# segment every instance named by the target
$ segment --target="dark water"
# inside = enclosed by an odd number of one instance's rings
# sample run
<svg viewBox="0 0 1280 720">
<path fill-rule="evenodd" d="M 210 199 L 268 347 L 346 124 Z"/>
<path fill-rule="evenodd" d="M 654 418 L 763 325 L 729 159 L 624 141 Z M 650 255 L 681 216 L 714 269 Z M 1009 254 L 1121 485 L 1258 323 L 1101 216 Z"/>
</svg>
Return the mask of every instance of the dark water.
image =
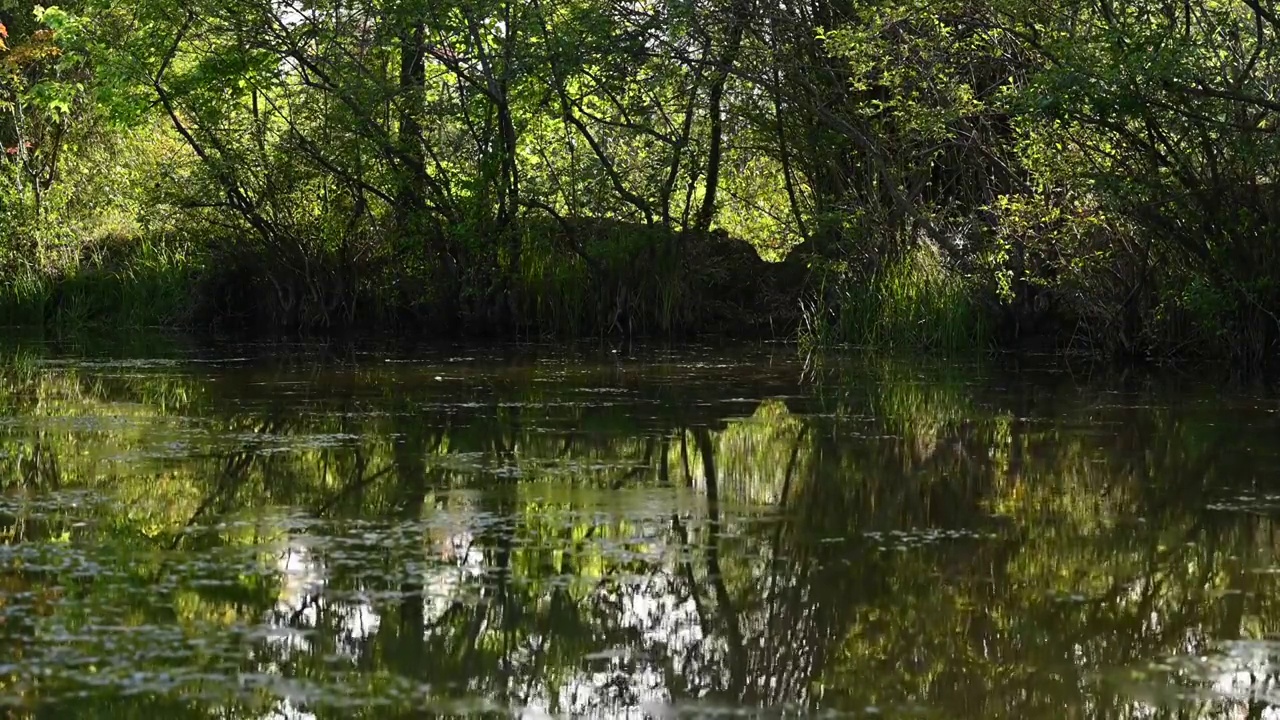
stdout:
<svg viewBox="0 0 1280 720">
<path fill-rule="evenodd" d="M 8 342 L 0 353 L 0 714 L 21 718 L 412 718 L 487 713 L 497 716 L 701 717 L 803 714 L 838 717 L 1037 718 L 1280 718 L 1280 539 L 1280 403 L 1266 394 L 1182 379 L 1088 378 L 1066 372 L 910 362 L 856 354 L 807 364 L 789 349 L 655 351 L 622 358 L 594 351 L 460 349 L 390 353 L 251 346 L 197 350 L 158 343 L 100 348 Z"/>
</svg>

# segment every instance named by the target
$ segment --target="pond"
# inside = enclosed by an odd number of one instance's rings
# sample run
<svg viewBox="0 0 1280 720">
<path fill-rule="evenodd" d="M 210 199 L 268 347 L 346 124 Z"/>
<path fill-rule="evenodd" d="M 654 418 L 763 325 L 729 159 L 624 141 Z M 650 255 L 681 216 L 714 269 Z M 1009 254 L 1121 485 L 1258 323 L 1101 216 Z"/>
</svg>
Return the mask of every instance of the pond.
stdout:
<svg viewBox="0 0 1280 720">
<path fill-rule="evenodd" d="M 1091 374 L 1050 362 L 896 360 L 862 352 L 805 359 L 792 347 L 646 349 L 618 353 L 589 347 L 332 348 L 313 345 L 206 345 L 180 339 L 63 344 L 12 338 L 0 346 L 0 710 L 11 718 L 374 718 L 460 716 L 726 717 L 809 713 L 827 717 L 976 718 L 1280 718 L 1280 561 L 1280 403 L 1266 392 L 1190 378 Z"/>
</svg>

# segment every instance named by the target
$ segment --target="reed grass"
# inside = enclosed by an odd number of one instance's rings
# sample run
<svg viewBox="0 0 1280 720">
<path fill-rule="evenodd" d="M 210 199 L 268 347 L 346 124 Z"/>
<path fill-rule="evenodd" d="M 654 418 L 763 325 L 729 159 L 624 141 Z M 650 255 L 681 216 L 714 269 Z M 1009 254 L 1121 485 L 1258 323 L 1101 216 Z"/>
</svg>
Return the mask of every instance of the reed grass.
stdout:
<svg viewBox="0 0 1280 720">
<path fill-rule="evenodd" d="M 62 266 L 41 270 L 0 267 L 0 320 L 0 325 L 63 328 L 217 327 L 226 330 L 346 332 L 357 328 L 405 334 L 430 333 L 437 323 L 442 331 L 484 335 L 511 333 L 522 338 L 654 337 L 751 331 L 751 321 L 718 288 L 724 285 L 748 287 L 757 279 L 733 265 L 723 267 L 715 250 L 689 256 L 698 241 L 678 237 L 668 229 L 615 222 L 584 223 L 579 238 L 588 261 L 549 226 L 531 224 L 523 230 L 519 275 L 509 278 L 502 275 L 503 257 L 461 278 L 460 297 L 449 295 L 443 271 L 429 261 L 398 262 L 383 256 L 354 268 L 347 278 L 332 271 L 336 258 L 315 257 L 305 278 L 286 261 L 247 245 L 245 251 L 219 255 L 216 250 L 191 250 L 211 243 L 117 237 L 99 254 L 71 252 Z M 329 314 L 325 305 L 341 292 L 345 303 Z M 471 238 L 474 246 L 494 245 L 492 239 Z"/>
<path fill-rule="evenodd" d="M 934 249 L 926 246 L 918 248 L 869 278 L 859 279 L 847 273 L 827 272 L 814 297 L 805 303 L 800 339 L 804 344 L 817 347 L 841 344 L 871 347 L 959 352 L 983 348 L 989 339 L 990 324 L 979 299 L 980 290 L 975 284 L 947 265 Z"/>
<path fill-rule="evenodd" d="M 618 228 L 590 237 L 586 250 L 597 264 L 593 269 L 584 259 L 544 232 L 526 234 L 523 250 L 522 276 L 519 285 L 522 304 L 519 321 L 528 331 L 547 337 L 581 337 L 612 334 L 663 335 L 690 329 L 697 316 L 696 293 L 686 292 L 684 275 L 669 248 L 671 238 L 663 233 L 631 228 Z"/>
<path fill-rule="evenodd" d="M 8 270 L 7 282 L 0 284 L 0 326 L 48 326 L 71 328 L 103 324 L 126 328 L 182 325 L 192 306 L 193 281 L 200 269 L 198 261 L 166 244 L 140 241 L 128 257 L 108 268 L 91 265 L 44 271 L 25 266 Z"/>
</svg>

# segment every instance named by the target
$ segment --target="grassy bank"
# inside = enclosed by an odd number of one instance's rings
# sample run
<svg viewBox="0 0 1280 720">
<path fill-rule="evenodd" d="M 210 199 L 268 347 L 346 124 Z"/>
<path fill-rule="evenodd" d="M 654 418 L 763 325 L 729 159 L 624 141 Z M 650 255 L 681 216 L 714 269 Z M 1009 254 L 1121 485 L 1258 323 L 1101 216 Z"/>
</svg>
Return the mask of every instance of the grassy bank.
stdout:
<svg viewBox="0 0 1280 720">
<path fill-rule="evenodd" d="M 816 346 L 843 344 L 871 347 L 937 350 L 953 352 L 985 349 L 992 346 L 996 321 L 982 285 L 947 265 L 932 248 L 922 247 L 879 271 L 860 276 L 835 268 L 819 274 L 814 289 L 800 298 L 804 313 L 798 336 L 804 343 Z"/>
<path fill-rule="evenodd" d="M 765 263 L 750 245 L 718 233 L 694 235 L 611 221 L 584 221 L 571 238 L 550 223 L 531 223 L 522 235 L 519 275 L 504 274 L 504 258 L 473 253 L 470 267 L 451 269 L 420 254 L 371 253 L 345 267 L 339 252 L 317 252 L 301 263 L 283 263 L 277 255 L 224 241 L 117 241 L 111 251 L 76 253 L 77 261 L 43 270 L 13 260 L 0 270 L 0 325 L 56 330 L 166 328 L 264 334 L 379 333 L 401 337 L 538 339 L 591 337 L 677 339 L 699 336 L 746 337 L 794 341 L 811 348 L 842 346 L 953 353 L 1029 348 L 1132 362 L 1210 362 L 1263 370 L 1271 369 L 1266 315 L 1213 291 L 1191 274 L 1155 276 L 1149 296 L 1124 303 L 1098 279 L 1111 268 L 1082 268 L 1049 281 L 1043 274 L 1002 286 L 980 267 L 961 268 L 931 245 L 922 245 L 872 272 L 832 258 L 793 256 L 780 263 Z"/>
<path fill-rule="evenodd" d="M 124 328 L 190 326 L 199 302 L 199 291 L 209 270 L 197 258 L 167 251 L 161 247 L 147 243 L 139 246 L 136 254 L 111 267 L 96 263 L 46 270 L 23 267 L 9 269 L 0 285 L 0 325 L 15 326 L 67 328 L 114 326 Z"/>
<path fill-rule="evenodd" d="M 354 255 L 339 247 L 316 247 L 292 259 L 245 242 L 217 238 L 200 243 L 118 240 L 111 253 L 68 252 L 72 260 L 43 267 L 13 260 L 0 268 L 0 325 L 59 329 L 166 327 L 252 333 L 309 333 L 380 332 L 410 336 L 522 338 L 736 336 L 794 338 L 799 315 L 798 288 L 779 288 L 770 280 L 770 268 L 747 243 L 716 233 L 676 233 L 657 227 L 607 221 L 584 221 L 571 237 L 550 222 L 530 222 L 520 234 L 521 261 L 514 273 L 506 256 L 491 252 L 494 243 L 471 239 L 456 244 L 457 257 L 441 259 L 417 250 L 398 252 L 391 243 Z"/>
</svg>

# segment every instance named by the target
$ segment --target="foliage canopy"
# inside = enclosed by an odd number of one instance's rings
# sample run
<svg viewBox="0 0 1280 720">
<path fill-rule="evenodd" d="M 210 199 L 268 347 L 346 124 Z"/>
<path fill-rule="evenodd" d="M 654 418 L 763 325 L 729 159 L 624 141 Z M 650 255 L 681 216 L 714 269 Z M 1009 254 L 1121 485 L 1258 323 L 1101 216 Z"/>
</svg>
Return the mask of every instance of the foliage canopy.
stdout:
<svg viewBox="0 0 1280 720">
<path fill-rule="evenodd" d="M 146 286 L 168 311 L 149 320 L 247 322 L 299 329 L 384 324 L 437 330 L 539 333 L 701 330 L 711 276 L 742 274 L 714 252 L 690 253 L 715 231 L 749 243 L 766 260 L 793 256 L 792 273 L 754 268 L 738 285 L 781 273 L 782 305 L 805 312 L 774 317 L 817 338 L 864 341 L 894 326 L 893 342 L 934 345 L 1047 338 L 1059 345 L 1134 357 L 1217 355 L 1251 365 L 1268 364 L 1280 343 L 1276 189 L 1280 11 L 1271 0 L 1016 2 L 1012 0 L 535 0 L 234 0 L 230 2 L 79 0 L 54 8 L 7 0 L 0 8 L 0 138 L 4 146 L 0 264 L 12 283 L 11 314 L 78 317 L 73 298 Z M 946 290 L 902 290 L 901 282 L 938 284 Z"/>
</svg>

